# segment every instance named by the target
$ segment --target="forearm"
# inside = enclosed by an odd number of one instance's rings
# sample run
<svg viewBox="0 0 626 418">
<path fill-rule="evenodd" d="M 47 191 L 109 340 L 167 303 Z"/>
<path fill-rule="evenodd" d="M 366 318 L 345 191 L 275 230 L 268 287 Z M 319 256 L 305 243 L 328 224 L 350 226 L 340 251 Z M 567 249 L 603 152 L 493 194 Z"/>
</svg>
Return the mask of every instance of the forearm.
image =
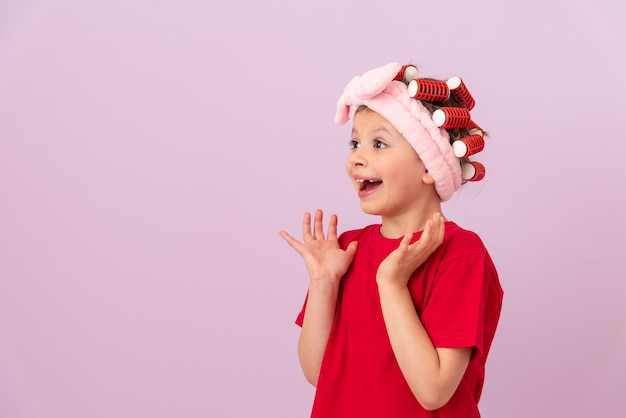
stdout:
<svg viewBox="0 0 626 418">
<path fill-rule="evenodd" d="M 461 349 L 436 349 L 417 314 L 411 296 L 407 287 L 379 283 L 379 292 L 384 320 L 393 351 L 402 372 L 415 397 L 425 409 L 437 409 L 446 404 L 453 394 L 458 386 L 467 366 L 471 352 L 471 348 Z"/>
<path fill-rule="evenodd" d="M 304 374 L 306 378 L 313 386 L 317 386 L 319 374 L 324 354 L 334 319 L 335 315 L 338 292 L 338 280 L 332 281 L 327 281 L 311 280 L 306 307 L 298 348 L 299 361 Z"/>
</svg>

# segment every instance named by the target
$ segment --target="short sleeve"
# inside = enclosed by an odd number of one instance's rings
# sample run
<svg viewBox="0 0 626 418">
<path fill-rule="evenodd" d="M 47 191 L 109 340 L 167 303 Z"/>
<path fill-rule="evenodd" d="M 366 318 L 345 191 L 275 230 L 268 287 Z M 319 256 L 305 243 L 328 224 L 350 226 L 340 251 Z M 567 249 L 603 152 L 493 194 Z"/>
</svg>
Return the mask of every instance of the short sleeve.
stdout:
<svg viewBox="0 0 626 418">
<path fill-rule="evenodd" d="M 486 254 L 475 254 L 456 257 L 452 259 L 442 261 L 438 269 L 429 295 L 422 312 L 422 321 L 435 347 L 457 348 L 466 347 L 475 347 L 483 353 L 483 335 L 485 308 L 488 290 L 488 284 L 495 271 Z"/>
<path fill-rule="evenodd" d="M 304 319 L 304 314 L 306 309 L 306 305 L 308 298 L 308 291 L 302 307 L 302 308 L 295 321 L 295 325 L 296 324 L 301 327 L 302 327 Z"/>
</svg>

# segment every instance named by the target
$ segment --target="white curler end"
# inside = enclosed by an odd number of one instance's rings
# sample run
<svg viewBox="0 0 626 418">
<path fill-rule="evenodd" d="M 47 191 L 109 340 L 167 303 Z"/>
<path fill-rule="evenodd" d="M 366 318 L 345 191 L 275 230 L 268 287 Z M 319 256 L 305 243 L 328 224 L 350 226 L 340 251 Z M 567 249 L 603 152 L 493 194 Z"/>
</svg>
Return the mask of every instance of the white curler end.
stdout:
<svg viewBox="0 0 626 418">
<path fill-rule="evenodd" d="M 462 165 L 462 178 L 465 180 L 470 180 L 474 178 L 476 174 L 476 169 L 473 164 L 467 163 Z"/>
<path fill-rule="evenodd" d="M 446 83 L 451 91 L 457 88 L 461 85 L 461 81 L 460 77 L 458 77 L 454 76 L 456 77 L 452 77 L 446 81 Z"/>
<path fill-rule="evenodd" d="M 443 110 L 439 109 L 438 109 L 433 112 L 432 117 L 432 118 L 434 122 L 437 127 L 440 127 L 444 125 L 446 120 L 446 114 Z"/>
<path fill-rule="evenodd" d="M 415 97 L 416 93 L 417 95 L 418 87 L 418 83 L 416 79 L 412 79 L 408 84 L 408 92 L 411 97 Z"/>
<path fill-rule="evenodd" d="M 460 140 L 458 140 L 453 142 L 452 147 L 453 147 L 454 155 L 458 158 L 462 158 L 466 156 L 468 152 L 468 148 L 466 143 Z M 463 178 L 465 178 L 464 171 L 463 173 Z"/>
<path fill-rule="evenodd" d="M 408 83 L 418 77 L 418 71 L 417 67 L 410 65 L 405 68 L 403 76 L 403 82 Z"/>
</svg>

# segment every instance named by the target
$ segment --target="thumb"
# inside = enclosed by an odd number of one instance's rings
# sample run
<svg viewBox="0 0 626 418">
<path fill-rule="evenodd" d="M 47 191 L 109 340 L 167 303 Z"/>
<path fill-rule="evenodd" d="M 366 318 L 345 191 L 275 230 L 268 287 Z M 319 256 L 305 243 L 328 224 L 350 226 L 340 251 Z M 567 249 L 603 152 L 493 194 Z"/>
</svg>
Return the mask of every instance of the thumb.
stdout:
<svg viewBox="0 0 626 418">
<path fill-rule="evenodd" d="M 352 241 L 347 247 L 345 251 L 348 256 L 349 256 L 351 260 L 354 256 L 355 255 L 358 244 L 358 242 L 356 241 Z"/>
</svg>

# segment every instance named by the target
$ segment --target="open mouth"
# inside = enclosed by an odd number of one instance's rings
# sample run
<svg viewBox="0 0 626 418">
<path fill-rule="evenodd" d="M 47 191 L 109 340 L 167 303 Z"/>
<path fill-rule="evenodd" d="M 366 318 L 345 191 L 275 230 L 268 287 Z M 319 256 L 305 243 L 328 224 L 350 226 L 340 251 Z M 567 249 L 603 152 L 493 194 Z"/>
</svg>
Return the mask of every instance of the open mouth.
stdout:
<svg viewBox="0 0 626 418">
<path fill-rule="evenodd" d="M 382 184 L 382 181 L 378 180 L 373 180 L 357 179 L 356 181 L 359 185 L 359 191 L 362 192 L 368 190 L 374 189 Z"/>
</svg>

